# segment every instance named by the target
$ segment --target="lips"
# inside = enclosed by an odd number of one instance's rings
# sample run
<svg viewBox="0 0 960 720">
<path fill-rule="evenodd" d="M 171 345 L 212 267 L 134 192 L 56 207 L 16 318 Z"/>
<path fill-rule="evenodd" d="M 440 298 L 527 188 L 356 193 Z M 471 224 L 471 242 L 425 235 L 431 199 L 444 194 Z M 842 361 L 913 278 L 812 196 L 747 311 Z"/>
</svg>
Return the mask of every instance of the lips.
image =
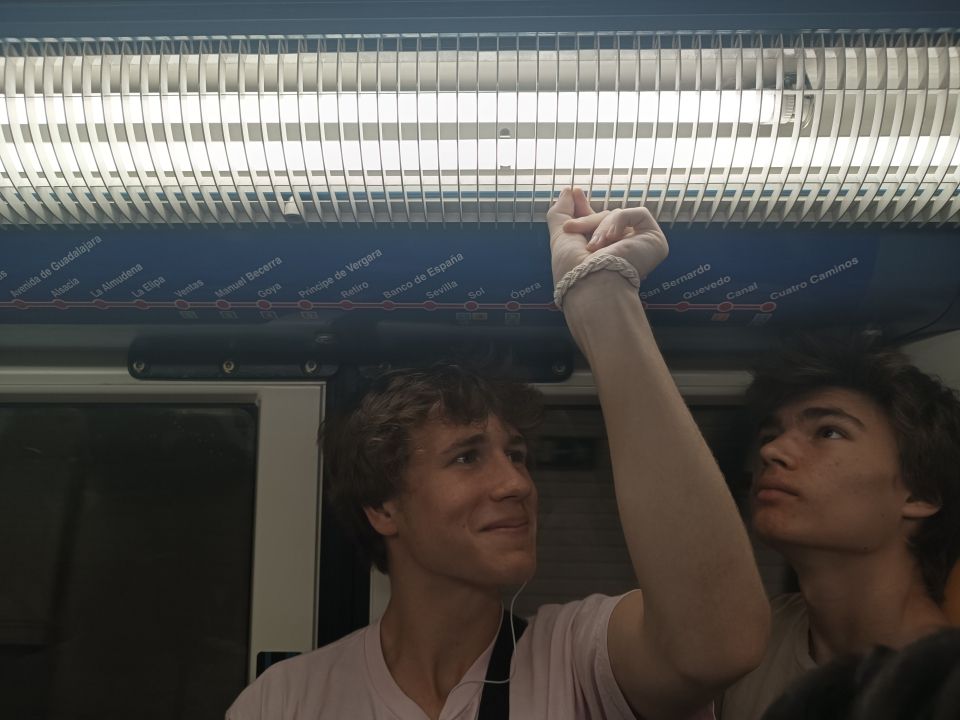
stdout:
<svg viewBox="0 0 960 720">
<path fill-rule="evenodd" d="M 525 529 L 530 525 L 529 520 L 525 517 L 519 517 L 517 518 L 507 518 L 495 521 L 482 527 L 482 531 L 507 530 L 518 530 Z"/>
<path fill-rule="evenodd" d="M 760 498 L 766 496 L 775 496 L 779 494 L 784 494 L 794 496 L 799 496 L 799 493 L 790 485 L 775 478 L 762 478 L 755 485 L 753 489 L 753 496 Z"/>
</svg>

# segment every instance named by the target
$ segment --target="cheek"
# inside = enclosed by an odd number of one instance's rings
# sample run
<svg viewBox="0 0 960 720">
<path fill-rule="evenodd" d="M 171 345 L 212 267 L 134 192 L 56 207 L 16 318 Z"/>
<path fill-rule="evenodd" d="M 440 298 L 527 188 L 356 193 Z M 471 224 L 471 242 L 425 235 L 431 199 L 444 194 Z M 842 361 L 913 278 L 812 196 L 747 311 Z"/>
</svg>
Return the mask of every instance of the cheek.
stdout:
<svg viewBox="0 0 960 720">
<path fill-rule="evenodd" d="M 845 471 L 837 471 L 838 486 L 842 480 L 841 488 L 847 493 L 866 503 L 892 500 L 901 492 L 905 498 L 907 494 L 901 483 L 898 470 L 892 469 L 888 463 L 877 462 L 878 458 L 862 458 L 862 462 L 853 467 L 847 466 Z"/>
<path fill-rule="evenodd" d="M 468 528 L 473 515 L 482 504 L 482 496 L 467 485 L 447 488 L 445 492 L 436 494 L 429 498 L 428 502 L 424 503 L 423 511 L 425 519 L 440 524 L 462 528 Z"/>
<path fill-rule="evenodd" d="M 897 477 L 891 474 L 887 468 L 871 466 L 867 461 L 859 467 L 852 470 L 848 465 L 842 474 L 835 475 L 831 486 L 819 497 L 816 509 L 825 523 L 835 528 L 837 533 L 861 536 L 866 539 L 876 533 L 887 533 L 884 529 L 898 525 L 903 498 L 897 491 Z"/>
</svg>

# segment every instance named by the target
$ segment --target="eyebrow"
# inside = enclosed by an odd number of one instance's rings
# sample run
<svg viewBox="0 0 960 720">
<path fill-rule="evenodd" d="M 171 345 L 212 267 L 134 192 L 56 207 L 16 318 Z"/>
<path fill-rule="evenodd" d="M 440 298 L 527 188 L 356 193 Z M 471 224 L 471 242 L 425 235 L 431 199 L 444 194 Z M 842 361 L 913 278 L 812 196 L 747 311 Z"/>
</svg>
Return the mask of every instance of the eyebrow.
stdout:
<svg viewBox="0 0 960 720">
<path fill-rule="evenodd" d="M 865 425 L 859 418 L 840 408 L 836 407 L 825 407 L 816 406 L 805 408 L 800 414 L 801 419 L 810 420 L 817 420 L 832 417 L 850 421 L 862 430 L 866 429 Z"/>
<path fill-rule="evenodd" d="M 799 414 L 799 419 L 803 421 L 814 421 L 829 418 L 836 418 L 849 421 L 862 430 L 866 429 L 865 423 L 854 415 L 838 407 L 826 406 L 812 406 L 803 409 Z M 782 424 L 778 418 L 774 416 L 767 416 L 760 424 L 758 429 L 761 431 L 782 427 Z"/>
<path fill-rule="evenodd" d="M 458 439 L 441 451 L 442 456 L 461 450 L 485 444 L 488 442 L 488 436 L 484 433 L 477 433 L 464 438 Z M 517 434 L 510 437 L 507 443 L 508 447 L 527 446 L 526 438 L 523 435 Z"/>
</svg>

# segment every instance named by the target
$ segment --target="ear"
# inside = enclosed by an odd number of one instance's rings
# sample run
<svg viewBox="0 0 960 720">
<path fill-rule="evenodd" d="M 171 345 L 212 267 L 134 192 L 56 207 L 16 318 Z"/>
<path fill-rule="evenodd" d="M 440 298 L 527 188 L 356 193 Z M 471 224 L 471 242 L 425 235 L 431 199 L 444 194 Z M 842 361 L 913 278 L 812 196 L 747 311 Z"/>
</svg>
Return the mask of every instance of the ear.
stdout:
<svg viewBox="0 0 960 720">
<path fill-rule="evenodd" d="M 395 517 L 397 510 L 396 501 L 390 500 L 377 507 L 368 506 L 364 506 L 364 511 L 370 524 L 376 532 L 386 537 L 396 535 L 398 531 L 397 523 Z"/>
<path fill-rule="evenodd" d="M 918 499 L 910 494 L 907 498 L 902 510 L 902 517 L 909 519 L 922 519 L 933 516 L 939 512 L 941 508 L 941 504 Z"/>
</svg>

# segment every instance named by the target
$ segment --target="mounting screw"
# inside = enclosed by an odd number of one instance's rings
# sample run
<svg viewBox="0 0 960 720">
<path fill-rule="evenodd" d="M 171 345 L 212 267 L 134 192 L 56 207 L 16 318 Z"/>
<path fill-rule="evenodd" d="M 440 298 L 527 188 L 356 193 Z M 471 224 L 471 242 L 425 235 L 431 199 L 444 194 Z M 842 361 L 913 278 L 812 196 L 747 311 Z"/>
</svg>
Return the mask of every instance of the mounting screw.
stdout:
<svg viewBox="0 0 960 720">
<path fill-rule="evenodd" d="M 145 362 L 141 360 L 136 360 L 131 363 L 131 367 L 133 371 L 137 374 L 143 374 L 146 370 L 147 366 Z"/>
<path fill-rule="evenodd" d="M 233 360 L 228 359 L 222 362 L 221 368 L 225 374 L 233 374 L 236 370 L 236 365 Z"/>
<path fill-rule="evenodd" d="M 551 365 L 551 370 L 556 376 L 561 377 L 567 374 L 568 370 L 568 367 L 566 363 L 562 361 L 556 361 Z"/>
<path fill-rule="evenodd" d="M 309 360 L 304 363 L 303 370 L 305 374 L 310 375 L 315 374 L 319 368 L 319 364 L 314 360 Z"/>
<path fill-rule="evenodd" d="M 336 343 L 336 336 L 332 334 L 328 333 L 318 333 L 314 339 L 314 343 L 320 345 L 331 345 Z"/>
</svg>

